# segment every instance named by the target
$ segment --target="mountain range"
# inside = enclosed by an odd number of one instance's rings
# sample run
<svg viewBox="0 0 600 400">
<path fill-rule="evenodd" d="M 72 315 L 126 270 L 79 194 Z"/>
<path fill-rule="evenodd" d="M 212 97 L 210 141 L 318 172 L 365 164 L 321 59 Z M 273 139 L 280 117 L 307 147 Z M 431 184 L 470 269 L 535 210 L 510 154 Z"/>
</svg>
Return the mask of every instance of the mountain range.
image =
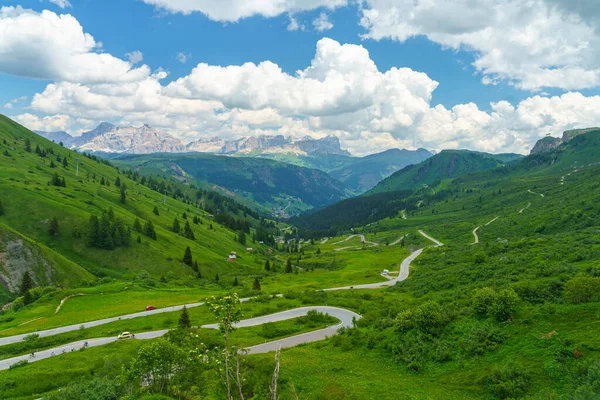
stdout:
<svg viewBox="0 0 600 400">
<path fill-rule="evenodd" d="M 350 156 L 349 152 L 342 149 L 339 140 L 336 136 L 328 136 L 317 140 L 308 136 L 298 139 L 281 135 L 262 135 L 254 137 L 245 137 L 234 140 L 227 140 L 218 138 L 202 139 L 191 142 L 186 145 L 179 139 L 169 134 L 146 125 L 139 127 L 118 127 L 104 121 L 94 129 L 84 133 L 80 136 L 73 136 L 64 131 L 53 132 L 43 131 L 37 131 L 36 133 L 56 143 L 61 143 L 66 147 L 82 151 L 111 155 L 118 154 L 138 154 L 195 152 L 221 154 L 246 154 L 250 155 L 263 154 L 294 154 L 303 156 L 331 154 Z"/>
</svg>

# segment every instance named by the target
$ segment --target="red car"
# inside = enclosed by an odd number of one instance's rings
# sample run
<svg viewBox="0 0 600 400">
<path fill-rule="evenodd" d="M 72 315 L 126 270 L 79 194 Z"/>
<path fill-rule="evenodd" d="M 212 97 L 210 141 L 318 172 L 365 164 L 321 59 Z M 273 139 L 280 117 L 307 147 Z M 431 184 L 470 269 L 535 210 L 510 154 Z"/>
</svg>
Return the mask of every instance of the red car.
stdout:
<svg viewBox="0 0 600 400">
<path fill-rule="evenodd" d="M 154 306 L 150 305 L 146 307 L 146 311 L 149 311 L 154 310 L 157 308 Z"/>
</svg>

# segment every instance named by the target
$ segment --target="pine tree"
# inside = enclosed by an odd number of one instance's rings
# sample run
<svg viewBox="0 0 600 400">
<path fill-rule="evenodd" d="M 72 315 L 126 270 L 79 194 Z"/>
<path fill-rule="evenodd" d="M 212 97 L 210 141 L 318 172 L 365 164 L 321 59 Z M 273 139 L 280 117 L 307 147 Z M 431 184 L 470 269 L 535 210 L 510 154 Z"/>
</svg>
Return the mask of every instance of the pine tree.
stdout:
<svg viewBox="0 0 600 400">
<path fill-rule="evenodd" d="M 153 210 L 153 213 L 158 216 L 160 215 L 159 212 L 158 208 L 155 206 Z"/>
<path fill-rule="evenodd" d="M 187 239 L 194 240 L 195 238 L 195 236 L 188 221 L 186 221 L 186 224 L 184 228 L 184 235 Z"/>
<path fill-rule="evenodd" d="M 285 271 L 287 273 L 292 273 L 292 265 L 291 260 L 289 257 L 286 262 L 286 266 Z"/>
<path fill-rule="evenodd" d="M 51 160 L 49 166 L 51 168 L 55 168 L 56 166 L 53 160 Z"/>
<path fill-rule="evenodd" d="M 184 329 L 192 328 L 191 327 L 191 322 L 189 314 L 187 310 L 186 306 L 184 306 L 181 313 L 178 323 L 179 328 Z"/>
<path fill-rule="evenodd" d="M 183 257 L 183 261 L 186 265 L 191 266 L 193 265 L 193 260 L 191 250 L 189 246 L 187 246 Z"/>
<path fill-rule="evenodd" d="M 194 260 L 194 262 L 192 266 L 193 271 L 197 273 L 199 273 L 199 266 L 197 260 Z"/>
<path fill-rule="evenodd" d="M 262 290 L 261 289 L 261 287 L 260 282 L 258 278 L 255 278 L 253 285 L 253 290 L 258 291 Z"/>
<path fill-rule="evenodd" d="M 20 289 L 20 295 L 23 296 L 23 295 L 34 287 L 34 283 L 29 273 L 29 271 L 27 271 L 23 274 Z"/>
<path fill-rule="evenodd" d="M 120 188 L 120 202 L 123 204 L 127 203 L 126 202 L 126 186 L 124 183 Z"/>
<path fill-rule="evenodd" d="M 65 169 L 66 167 L 67 169 L 68 165 L 67 157 L 64 157 L 62 161 L 62 164 Z"/>
<path fill-rule="evenodd" d="M 151 222 L 153 221 L 147 221 L 144 226 L 144 234 L 149 237 L 153 239 L 153 240 L 157 240 L 157 238 L 153 223 Z"/>
<path fill-rule="evenodd" d="M 5 213 L 4 205 L 3 204 L 1 200 L 0 201 L 0 216 L 4 215 Z"/>
<path fill-rule="evenodd" d="M 59 225 L 58 221 L 56 217 L 53 217 L 50 221 L 48 227 L 48 232 L 50 235 L 51 236 L 55 236 L 58 234 L 59 230 Z"/>
<path fill-rule="evenodd" d="M 26 139 L 25 144 L 25 149 L 27 152 L 31 152 L 31 143 L 29 139 Z"/>
<path fill-rule="evenodd" d="M 88 240 L 88 244 L 92 247 L 99 247 L 99 220 L 97 216 L 93 215 L 91 215 L 89 221 Z"/>
<path fill-rule="evenodd" d="M 317 255 L 321 254 L 321 250 L 319 247 L 316 252 Z"/>
<path fill-rule="evenodd" d="M 120 177 L 117 177 L 115 182 L 115 186 L 118 187 L 122 186 L 121 185 L 121 182 Z"/>
<path fill-rule="evenodd" d="M 218 273 L 216 273 L 215 278 L 215 282 L 219 282 L 219 277 Z"/>
<path fill-rule="evenodd" d="M 187 215 L 185 211 L 182 215 L 182 219 L 187 220 Z"/>
<path fill-rule="evenodd" d="M 138 218 L 136 218 L 133 225 L 133 229 L 137 232 L 141 232 L 142 231 L 142 227 L 140 222 Z"/>
<path fill-rule="evenodd" d="M 264 267 L 266 271 L 271 271 L 271 268 L 269 260 L 266 260 L 265 265 L 265 267 Z"/>
<path fill-rule="evenodd" d="M 104 213 L 101 218 L 100 221 L 98 239 L 98 247 L 103 249 L 110 250 L 114 248 L 114 244 L 110 220 L 108 214 Z"/>
<path fill-rule="evenodd" d="M 239 284 L 237 276 L 235 276 L 234 280 L 232 285 L 235 286 L 239 286 Z"/>
<path fill-rule="evenodd" d="M 29 290 L 25 292 L 23 296 L 24 298 L 24 304 L 27 305 L 32 303 L 33 302 L 33 298 L 30 290 Z"/>
<path fill-rule="evenodd" d="M 240 244 L 245 245 L 246 245 L 246 236 L 244 231 L 240 231 L 238 235 L 238 239 L 237 239 Z"/>
<path fill-rule="evenodd" d="M 35 152 L 36 154 L 41 156 L 42 154 L 42 152 L 39 146 L 39 145 L 36 144 Z"/>
<path fill-rule="evenodd" d="M 173 232 L 178 233 L 176 234 L 180 233 L 180 225 L 177 217 L 176 217 L 173 222 L 173 226 L 172 227 Z"/>
<path fill-rule="evenodd" d="M 137 242 L 139 244 L 141 244 L 142 243 L 141 236 L 138 235 Z"/>
</svg>

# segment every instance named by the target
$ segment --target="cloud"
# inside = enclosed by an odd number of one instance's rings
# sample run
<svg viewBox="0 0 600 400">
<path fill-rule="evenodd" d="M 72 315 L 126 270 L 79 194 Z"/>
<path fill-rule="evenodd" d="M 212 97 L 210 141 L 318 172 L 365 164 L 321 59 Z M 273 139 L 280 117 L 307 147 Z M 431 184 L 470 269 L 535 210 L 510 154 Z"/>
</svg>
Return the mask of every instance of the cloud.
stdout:
<svg viewBox="0 0 600 400">
<path fill-rule="evenodd" d="M 77 121 L 100 121 L 106 119 L 125 125 L 147 123 L 188 141 L 202 137 L 218 136 L 228 138 L 266 134 L 323 137 L 330 134 L 338 136 L 345 147 L 360 155 L 395 147 L 440 149 L 445 148 L 465 148 L 494 152 L 528 152 L 536 140 L 548 134 L 559 135 L 563 130 L 600 124 L 600 96 L 587 97 L 579 93 L 568 93 L 556 97 L 534 96 L 513 105 L 504 101 L 492 103 L 490 112 L 481 110 L 474 104 L 460 104 L 450 108 L 439 105 L 432 107 L 430 98 L 439 84 L 423 73 L 404 68 L 380 71 L 362 46 L 343 44 L 327 38 L 318 41 L 314 58 L 306 68 L 293 75 L 285 74 L 278 65 L 268 61 L 259 64 L 247 63 L 240 66 L 217 66 L 198 64 L 189 75 L 166 85 L 161 84 L 168 74 L 163 71 L 150 75 L 140 82 L 89 84 L 56 81 L 32 98 L 31 111 L 49 116 L 40 118 L 27 113 L 17 119 L 29 127 L 70 125 L 77 131 Z"/>
<path fill-rule="evenodd" d="M 323 7 L 331 9 L 346 6 L 349 0 L 263 0 L 259 1 L 253 0 L 231 0 L 227 1 L 213 0 L 142 0 L 146 3 L 170 12 L 177 13 L 189 14 L 193 12 L 199 12 L 205 15 L 212 20 L 224 22 L 236 22 L 244 18 L 258 15 L 266 17 L 274 17 L 286 13 L 291 13 L 312 10 Z"/>
<path fill-rule="evenodd" d="M 98 53 L 99 48 L 93 37 L 85 32 L 77 20 L 72 15 L 58 15 L 49 11 L 36 12 L 18 7 L 0 7 L 0 73 L 37 79 L 85 83 L 107 83 L 118 82 L 122 83 L 142 80 L 150 74 L 149 68 L 145 65 L 135 69 L 132 64 L 108 54 Z"/>
<path fill-rule="evenodd" d="M 63 9 L 68 7 L 72 7 L 71 3 L 67 0 L 49 0 L 50 2 L 51 3 L 52 3 Z"/>
<path fill-rule="evenodd" d="M 132 51 L 134 52 L 127 53 L 125 54 L 131 64 L 134 65 L 142 61 L 143 59 L 143 53 L 139 51 Z"/>
<path fill-rule="evenodd" d="M 537 0 L 523 1 L 501 0 L 434 0 L 414 2 L 410 1 L 366 0 L 361 8 L 361 25 L 367 30 L 363 37 L 378 40 L 386 38 L 401 41 L 424 35 L 430 40 L 450 49 L 472 51 L 475 55 L 474 68 L 483 75 L 483 83 L 505 81 L 521 89 L 537 91 L 545 87 L 553 87 L 568 90 L 577 90 L 600 86 L 600 37 L 590 18 L 582 15 L 592 8 L 595 16 L 600 15 L 599 7 L 563 0 Z"/>
<path fill-rule="evenodd" d="M 30 129 L 36 131 L 66 131 L 71 125 L 71 118 L 67 115 L 58 115 L 46 116 L 41 118 L 32 114 L 27 113 L 11 117 L 16 121 Z"/>
<path fill-rule="evenodd" d="M 12 99 L 3 105 L 4 108 L 9 109 L 13 109 L 15 105 L 26 101 L 27 100 L 27 96 L 20 96 L 22 97 Z"/>
<path fill-rule="evenodd" d="M 287 74 L 277 65 L 269 61 L 224 67 L 201 63 L 187 76 L 169 84 L 166 88 L 168 96 L 195 99 L 221 101 L 225 107 L 255 110 L 266 108 L 276 109 L 283 114 L 313 116 L 335 115 L 358 111 L 375 105 L 381 108 L 381 113 L 403 113 L 405 109 L 426 108 L 437 83 L 425 75 L 406 68 L 399 69 L 393 68 L 385 73 L 379 72 L 374 62 L 370 59 L 368 51 L 362 46 L 347 44 L 342 45 L 327 37 L 317 43 L 316 54 L 309 67 L 292 75 Z"/>
<path fill-rule="evenodd" d="M 315 18 L 312 23 L 314 28 L 319 32 L 327 31 L 328 30 L 332 29 L 334 25 L 329 20 L 329 15 L 324 12 L 323 12 L 318 16 L 320 17 Z"/>
<path fill-rule="evenodd" d="M 299 30 L 303 31 L 305 30 L 305 26 L 301 24 L 299 24 L 297 20 L 294 16 L 290 14 L 289 17 L 289 24 L 288 24 L 286 29 L 289 31 L 295 31 Z"/>
<path fill-rule="evenodd" d="M 178 52 L 176 56 L 177 61 L 178 61 L 183 64 L 186 63 L 189 58 L 191 58 L 191 54 L 189 53 Z"/>
</svg>

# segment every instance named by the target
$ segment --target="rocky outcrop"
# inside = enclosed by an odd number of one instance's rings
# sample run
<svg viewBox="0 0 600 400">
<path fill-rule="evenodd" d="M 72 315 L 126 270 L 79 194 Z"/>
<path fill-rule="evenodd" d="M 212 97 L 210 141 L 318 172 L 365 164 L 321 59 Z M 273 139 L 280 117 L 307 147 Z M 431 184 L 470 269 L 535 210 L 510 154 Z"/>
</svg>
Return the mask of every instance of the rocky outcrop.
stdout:
<svg viewBox="0 0 600 400">
<path fill-rule="evenodd" d="M 20 237 L 14 234 L 0 231 L 0 284 L 11 292 L 18 291 L 24 272 L 29 272 L 36 285 L 49 285 L 53 283 L 52 277 L 53 273 L 52 265 L 46 260 L 38 249 L 28 243 Z"/>
<path fill-rule="evenodd" d="M 599 130 L 600 128 L 594 127 L 592 128 L 578 129 L 565 131 L 563 134 L 562 139 L 562 143 L 566 143 L 571 140 L 577 136 L 585 134 L 594 131 Z"/>
<path fill-rule="evenodd" d="M 564 142 L 559 138 L 554 137 L 550 136 L 547 136 L 537 142 L 529 154 L 535 154 L 548 151 L 557 148 Z"/>
<path fill-rule="evenodd" d="M 562 138 L 547 136 L 539 140 L 535 145 L 529 154 L 536 154 L 552 150 L 557 148 L 561 145 L 568 142 L 574 138 L 581 135 L 586 134 L 590 132 L 600 130 L 600 128 L 594 127 L 589 128 L 569 130 L 563 132 Z"/>
</svg>

